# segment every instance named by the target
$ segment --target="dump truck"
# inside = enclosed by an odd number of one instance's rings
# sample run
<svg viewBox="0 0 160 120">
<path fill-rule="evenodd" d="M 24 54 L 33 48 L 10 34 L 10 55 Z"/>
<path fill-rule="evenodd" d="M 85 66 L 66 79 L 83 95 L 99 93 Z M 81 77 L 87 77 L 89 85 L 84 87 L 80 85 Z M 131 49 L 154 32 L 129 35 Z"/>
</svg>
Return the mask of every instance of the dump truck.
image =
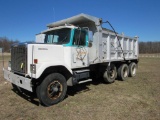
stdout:
<svg viewBox="0 0 160 120">
<path fill-rule="evenodd" d="M 138 63 L 139 50 L 138 49 L 138 37 L 129 37 L 122 34 L 117 33 L 109 22 L 105 22 L 100 18 L 81 13 L 81 14 L 62 20 L 52 23 L 47 25 L 48 28 L 36 35 L 36 43 L 19 43 L 11 45 L 11 61 L 9 62 L 8 69 L 3 69 L 4 73 L 4 78 L 12 83 L 13 88 L 21 91 L 25 90 L 36 93 L 39 100 L 42 104 L 46 106 L 50 106 L 58 103 L 64 99 L 67 93 L 67 87 L 72 86 L 83 83 L 93 80 L 101 80 L 97 78 L 101 78 L 107 83 L 114 83 L 115 79 L 121 80 L 123 81 L 127 79 L 127 77 L 134 77 L 136 74 Z M 108 23 L 113 29 L 102 28 L 102 25 Z"/>
</svg>

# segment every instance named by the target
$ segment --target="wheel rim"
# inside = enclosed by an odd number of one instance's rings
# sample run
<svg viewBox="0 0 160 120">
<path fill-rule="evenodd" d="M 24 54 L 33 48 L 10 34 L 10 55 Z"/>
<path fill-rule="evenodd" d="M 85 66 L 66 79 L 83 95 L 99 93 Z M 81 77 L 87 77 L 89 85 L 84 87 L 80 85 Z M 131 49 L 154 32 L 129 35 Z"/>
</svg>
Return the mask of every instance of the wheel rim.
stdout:
<svg viewBox="0 0 160 120">
<path fill-rule="evenodd" d="M 110 75 L 111 80 L 113 77 L 114 79 L 115 73 L 115 71 L 113 70 L 111 70 L 109 75 Z"/>
<path fill-rule="evenodd" d="M 136 66 L 133 66 L 132 69 L 132 74 L 135 75 L 136 73 Z"/>
<path fill-rule="evenodd" d="M 126 77 L 128 76 L 128 72 L 126 66 L 123 70 L 123 76 Z"/>
<path fill-rule="evenodd" d="M 50 99 L 54 99 L 54 100 L 58 98 L 59 98 L 62 93 L 63 88 L 61 83 L 57 81 L 53 81 L 55 82 L 51 82 L 48 86 L 47 90 L 48 96 Z"/>
</svg>

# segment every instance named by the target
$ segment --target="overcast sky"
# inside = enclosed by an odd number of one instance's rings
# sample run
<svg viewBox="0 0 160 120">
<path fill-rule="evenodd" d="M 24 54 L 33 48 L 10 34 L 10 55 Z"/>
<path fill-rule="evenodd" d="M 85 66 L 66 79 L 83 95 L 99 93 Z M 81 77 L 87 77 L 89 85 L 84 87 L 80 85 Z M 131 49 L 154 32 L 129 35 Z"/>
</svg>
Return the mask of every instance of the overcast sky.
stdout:
<svg viewBox="0 0 160 120">
<path fill-rule="evenodd" d="M 160 0 L 0 0 L 0 37 L 7 37 L 10 39 L 16 40 L 17 39 L 21 41 L 21 42 L 35 40 L 35 34 L 36 34 L 46 29 L 46 25 L 49 23 L 70 17 L 82 13 L 84 13 L 101 18 L 105 21 L 108 20 L 114 27 L 118 33 L 123 33 L 128 36 L 134 37 L 135 36 L 140 36 L 139 41 L 160 41 Z M 106 25 L 106 27 L 110 29 L 110 27 Z"/>
</svg>

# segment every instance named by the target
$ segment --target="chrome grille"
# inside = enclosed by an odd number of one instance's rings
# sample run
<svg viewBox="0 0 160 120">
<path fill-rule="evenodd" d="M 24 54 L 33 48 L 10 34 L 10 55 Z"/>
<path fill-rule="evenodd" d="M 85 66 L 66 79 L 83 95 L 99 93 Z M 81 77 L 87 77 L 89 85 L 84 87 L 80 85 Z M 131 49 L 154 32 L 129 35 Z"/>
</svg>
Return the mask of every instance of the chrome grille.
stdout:
<svg viewBox="0 0 160 120">
<path fill-rule="evenodd" d="M 27 49 L 25 45 L 13 45 L 11 48 L 11 69 L 14 73 L 15 72 L 22 74 L 25 74 L 27 70 Z"/>
</svg>

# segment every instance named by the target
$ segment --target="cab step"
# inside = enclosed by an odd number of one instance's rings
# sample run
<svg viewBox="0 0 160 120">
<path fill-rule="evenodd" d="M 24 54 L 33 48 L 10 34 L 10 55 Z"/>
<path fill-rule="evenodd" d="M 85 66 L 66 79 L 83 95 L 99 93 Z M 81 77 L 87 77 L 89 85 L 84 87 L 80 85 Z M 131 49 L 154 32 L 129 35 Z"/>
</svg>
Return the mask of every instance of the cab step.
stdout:
<svg viewBox="0 0 160 120">
<path fill-rule="evenodd" d="M 91 82 L 93 80 L 91 79 L 86 79 L 88 80 L 79 81 L 78 84 L 86 83 L 87 82 Z"/>
<path fill-rule="evenodd" d="M 80 83 L 88 82 L 88 80 L 90 77 L 90 70 L 88 69 L 84 69 L 82 70 L 74 70 L 73 73 L 73 82 L 74 86 L 76 84 L 82 84 Z"/>
</svg>

